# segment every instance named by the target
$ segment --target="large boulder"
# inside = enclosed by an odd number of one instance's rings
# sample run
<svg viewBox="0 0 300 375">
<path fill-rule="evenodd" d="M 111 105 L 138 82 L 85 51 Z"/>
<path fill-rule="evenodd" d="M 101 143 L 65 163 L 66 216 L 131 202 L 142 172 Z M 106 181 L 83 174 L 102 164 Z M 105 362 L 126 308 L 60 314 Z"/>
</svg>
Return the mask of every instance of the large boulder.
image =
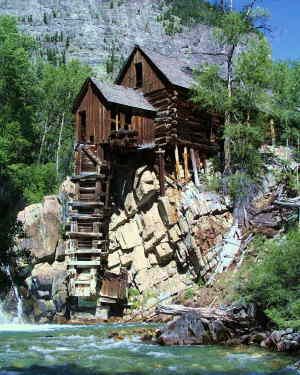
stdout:
<svg viewBox="0 0 300 375">
<path fill-rule="evenodd" d="M 142 240 L 137 222 L 134 220 L 129 220 L 131 221 L 127 223 L 122 226 L 118 227 L 116 234 L 116 239 L 120 245 L 121 249 L 123 250 L 127 250 L 133 248 L 142 244 Z"/>
<path fill-rule="evenodd" d="M 68 287 L 67 274 L 66 270 L 63 265 L 64 264 L 62 264 L 56 265 L 56 271 L 53 275 L 52 288 L 51 292 L 52 296 L 52 299 L 56 309 L 56 314 L 64 316 L 66 316 L 67 312 Z"/>
<path fill-rule="evenodd" d="M 151 239 L 149 238 L 155 237 L 155 242 L 157 242 L 161 240 L 166 234 L 167 229 L 165 227 L 160 215 L 157 202 L 154 202 L 148 210 L 143 212 L 142 220 L 144 228 L 143 234 L 143 238 L 146 240 Z"/>
<path fill-rule="evenodd" d="M 43 298 L 50 299 L 52 296 L 53 283 L 54 279 L 61 278 L 65 277 L 66 273 L 66 266 L 64 262 L 55 262 L 51 265 L 48 263 L 40 263 L 34 266 L 30 277 L 26 279 L 27 286 L 31 293 L 39 298 Z"/>
<path fill-rule="evenodd" d="M 136 171 L 134 183 L 134 190 L 136 201 L 138 206 L 142 206 L 149 201 L 152 197 L 156 195 L 159 190 L 159 183 L 157 178 L 154 172 L 148 170 L 146 166 L 140 168 Z"/>
<path fill-rule="evenodd" d="M 46 323 L 53 320 L 54 317 L 56 313 L 56 309 L 53 301 L 51 300 L 38 300 L 38 299 L 33 301 L 33 313 L 35 321 L 42 323 Z"/>
<path fill-rule="evenodd" d="M 45 196 L 42 204 L 36 204 L 28 206 L 18 214 L 18 221 L 22 224 L 24 232 L 24 238 L 19 238 L 19 247 L 29 251 L 33 261 L 33 263 L 37 263 L 45 261 L 54 261 L 56 250 L 60 236 L 60 211 L 61 207 L 56 196 Z"/>
<path fill-rule="evenodd" d="M 158 343 L 166 345 L 183 345 L 204 344 L 208 344 L 212 341 L 210 336 L 203 324 L 200 315 L 196 313 L 191 312 L 183 315 L 176 320 L 169 323 L 160 333 L 158 337 Z"/>
<path fill-rule="evenodd" d="M 166 264 L 172 259 L 174 251 L 173 250 L 167 241 L 163 243 L 161 243 L 156 246 L 155 251 L 159 264 L 165 265 Z"/>
</svg>

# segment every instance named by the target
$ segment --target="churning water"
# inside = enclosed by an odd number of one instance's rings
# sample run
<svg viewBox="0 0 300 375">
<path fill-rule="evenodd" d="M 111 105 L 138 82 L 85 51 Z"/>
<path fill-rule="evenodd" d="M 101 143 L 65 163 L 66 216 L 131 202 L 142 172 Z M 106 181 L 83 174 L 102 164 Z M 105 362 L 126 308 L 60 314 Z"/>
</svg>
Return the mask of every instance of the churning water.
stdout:
<svg viewBox="0 0 300 375">
<path fill-rule="evenodd" d="M 166 347 L 144 343 L 134 335 L 134 330 L 141 327 L 140 325 L 125 325 L 111 324 L 92 326 L 49 325 L 15 325 L 6 323 L 0 326 L 0 375 L 7 375 L 66 375 L 143 374 L 162 374 L 245 375 L 271 374 L 282 375 L 294 375 L 298 372 L 289 365 L 297 361 L 294 357 L 272 353 L 256 348 L 249 348 L 245 347 L 233 348 L 214 346 Z M 108 337 L 112 331 L 118 331 L 125 337 L 121 341 Z"/>
</svg>

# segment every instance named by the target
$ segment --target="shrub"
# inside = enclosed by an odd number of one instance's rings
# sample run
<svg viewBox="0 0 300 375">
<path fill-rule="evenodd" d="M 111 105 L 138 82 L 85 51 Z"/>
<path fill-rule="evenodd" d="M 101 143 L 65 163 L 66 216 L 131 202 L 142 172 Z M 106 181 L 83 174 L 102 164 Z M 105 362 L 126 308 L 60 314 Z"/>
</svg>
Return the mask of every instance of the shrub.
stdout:
<svg viewBox="0 0 300 375">
<path fill-rule="evenodd" d="M 262 307 L 267 315 L 280 327 L 287 327 L 300 328 L 300 234 L 300 230 L 293 230 L 280 239 L 264 240 L 257 244 L 257 248 L 258 254 L 256 262 L 244 266 L 238 278 L 236 288 L 239 297 L 249 302 L 255 302 Z"/>
<path fill-rule="evenodd" d="M 46 163 L 48 164 L 37 165 L 39 164 L 34 165 L 16 164 L 9 166 L 9 174 L 11 179 L 18 190 L 23 193 L 25 200 L 26 204 L 30 204 L 40 202 L 44 195 L 55 193 L 57 189 L 57 181 L 55 167 L 55 163 Z"/>
</svg>

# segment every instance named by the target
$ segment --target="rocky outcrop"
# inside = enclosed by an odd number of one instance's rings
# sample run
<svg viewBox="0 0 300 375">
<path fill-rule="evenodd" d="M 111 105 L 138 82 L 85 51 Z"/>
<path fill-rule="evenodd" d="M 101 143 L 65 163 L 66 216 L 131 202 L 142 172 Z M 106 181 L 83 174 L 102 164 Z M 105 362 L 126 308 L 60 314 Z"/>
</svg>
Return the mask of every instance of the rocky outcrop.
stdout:
<svg viewBox="0 0 300 375">
<path fill-rule="evenodd" d="M 260 317 L 254 305 L 234 305 L 217 309 L 218 308 L 187 308 L 174 305 L 174 306 L 158 308 L 160 313 L 176 315 L 180 315 L 168 324 L 162 329 L 157 332 L 157 339 L 160 344 L 167 345 L 194 345 L 224 343 L 230 344 L 246 342 L 246 337 L 251 337 L 257 330 L 262 328 Z"/>
<path fill-rule="evenodd" d="M 270 331 L 266 328 L 270 323 L 266 316 L 253 304 L 236 304 L 217 308 L 194 308 L 177 305 L 161 306 L 157 307 L 157 312 L 161 314 L 174 315 L 178 316 L 163 328 L 157 331 L 157 342 L 163 345 L 181 345 L 224 344 L 230 345 L 251 344 L 259 345 L 264 348 L 275 350 L 281 352 L 296 352 L 300 351 L 300 333 L 290 328 L 283 330 Z"/>
<path fill-rule="evenodd" d="M 91 0 L 87 2 L 82 0 L 73 1 L 67 0 L 60 1 L 50 0 L 46 2 L 42 0 L 27 0 L 25 5 L 24 0 L 13 0 L 11 1 L 0 1 L 0 14 L 8 14 L 17 16 L 21 30 L 37 38 L 44 48 L 45 52 L 51 50 L 59 56 L 65 56 L 68 60 L 77 59 L 94 67 L 97 73 L 101 76 L 106 74 L 106 62 L 114 62 L 114 75 L 118 70 L 118 61 L 124 59 L 135 44 L 139 44 L 150 49 L 154 49 L 168 55 L 185 55 L 187 59 L 194 61 L 194 66 L 209 60 L 222 60 L 222 58 L 210 55 L 199 56 L 199 50 L 209 52 L 216 51 L 216 44 L 212 29 L 205 25 L 199 25 L 191 30 L 184 28 L 182 33 L 172 36 L 166 34 L 162 24 L 158 20 L 162 10 L 162 1 L 142 0 Z"/>
<path fill-rule="evenodd" d="M 45 261 L 54 261 L 56 256 L 56 252 L 58 248 L 59 241 L 61 237 L 60 232 L 61 232 L 60 215 L 61 206 L 56 196 L 45 196 L 43 202 L 44 203 L 35 204 L 28 206 L 18 214 L 17 220 L 22 226 L 24 234 L 18 241 L 18 247 L 24 251 L 28 250 L 33 264 Z M 60 244 L 59 252 L 63 251 Z M 61 257 L 61 254 L 57 254 L 57 257 Z"/>
<path fill-rule="evenodd" d="M 30 319 L 41 322 L 53 320 L 54 316 L 60 313 L 65 315 L 66 311 L 67 290 L 66 283 L 67 274 L 65 262 L 65 244 L 62 235 L 62 224 L 61 220 L 62 210 L 62 206 L 61 202 L 57 196 L 46 196 L 42 203 L 29 206 L 18 214 L 18 222 L 22 225 L 22 230 L 16 239 L 17 263 L 20 275 L 25 278 L 24 283 L 25 288 L 21 288 L 25 315 Z"/>
<path fill-rule="evenodd" d="M 262 347 L 276 350 L 280 352 L 285 352 L 300 351 L 300 333 L 295 330 L 290 328 L 283 330 L 277 330 L 267 335 L 263 339 L 260 344 Z"/>
<path fill-rule="evenodd" d="M 171 186 L 167 188 L 166 196 L 159 198 L 159 183 L 155 173 L 147 165 L 136 169 L 132 179 L 131 189 L 124 195 L 122 204 L 117 207 L 112 215 L 109 227 L 109 235 L 110 243 L 108 261 L 108 269 L 117 274 L 125 267 L 129 273 L 130 287 L 137 289 L 142 296 L 151 294 L 152 302 L 164 299 L 184 290 L 200 277 L 208 279 L 217 266 L 219 256 L 217 247 L 232 224 L 232 215 L 220 196 L 214 193 L 200 192 L 191 181 L 180 190 Z M 67 215 L 63 197 L 74 197 L 74 186 L 69 179 L 61 185 L 59 198 L 55 196 L 47 196 L 42 203 L 26 207 L 17 217 L 23 228 L 23 232 L 17 239 L 18 254 L 24 254 L 18 258 L 19 271 L 23 276 L 27 292 L 23 292 L 27 315 L 38 321 L 51 319 L 68 314 L 67 301 L 68 297 L 67 284 L 67 274 L 65 260 L 65 242 L 63 237 L 62 220 Z"/>
<path fill-rule="evenodd" d="M 137 288 L 142 294 L 153 290 L 157 291 L 157 300 L 185 289 L 198 277 L 208 277 L 215 268 L 218 262 L 218 253 L 213 249 L 223 238 L 224 234 L 232 224 L 232 218 L 231 214 L 219 195 L 214 193 L 200 192 L 192 182 L 185 186 L 181 192 L 173 187 L 168 188 L 164 197 L 159 197 L 159 184 L 155 173 L 145 166 L 137 169 L 133 179 L 133 189 L 127 193 L 124 199 L 124 209 L 120 208 L 113 214 L 110 226 L 110 252 L 108 260 L 108 265 L 111 271 L 118 273 L 121 267 L 125 267 L 129 272 L 132 287 Z"/>
</svg>

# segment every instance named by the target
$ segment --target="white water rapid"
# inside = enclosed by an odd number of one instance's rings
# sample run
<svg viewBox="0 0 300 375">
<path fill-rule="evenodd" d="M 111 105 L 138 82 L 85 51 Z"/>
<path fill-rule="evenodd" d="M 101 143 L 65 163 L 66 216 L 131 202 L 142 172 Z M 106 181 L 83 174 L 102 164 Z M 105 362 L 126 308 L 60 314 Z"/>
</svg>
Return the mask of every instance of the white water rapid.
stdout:
<svg viewBox="0 0 300 375">
<path fill-rule="evenodd" d="M 3 307 L 3 302 L 0 301 L 0 326 L 13 324 L 19 324 L 19 325 L 24 323 L 23 318 L 23 303 L 17 287 L 13 279 L 11 271 L 9 266 L 5 266 L 4 270 L 8 277 L 11 283 L 11 287 L 14 293 L 16 299 L 17 305 L 17 307 L 16 316 L 13 317 L 9 315 L 11 314 L 6 313 Z"/>
</svg>

